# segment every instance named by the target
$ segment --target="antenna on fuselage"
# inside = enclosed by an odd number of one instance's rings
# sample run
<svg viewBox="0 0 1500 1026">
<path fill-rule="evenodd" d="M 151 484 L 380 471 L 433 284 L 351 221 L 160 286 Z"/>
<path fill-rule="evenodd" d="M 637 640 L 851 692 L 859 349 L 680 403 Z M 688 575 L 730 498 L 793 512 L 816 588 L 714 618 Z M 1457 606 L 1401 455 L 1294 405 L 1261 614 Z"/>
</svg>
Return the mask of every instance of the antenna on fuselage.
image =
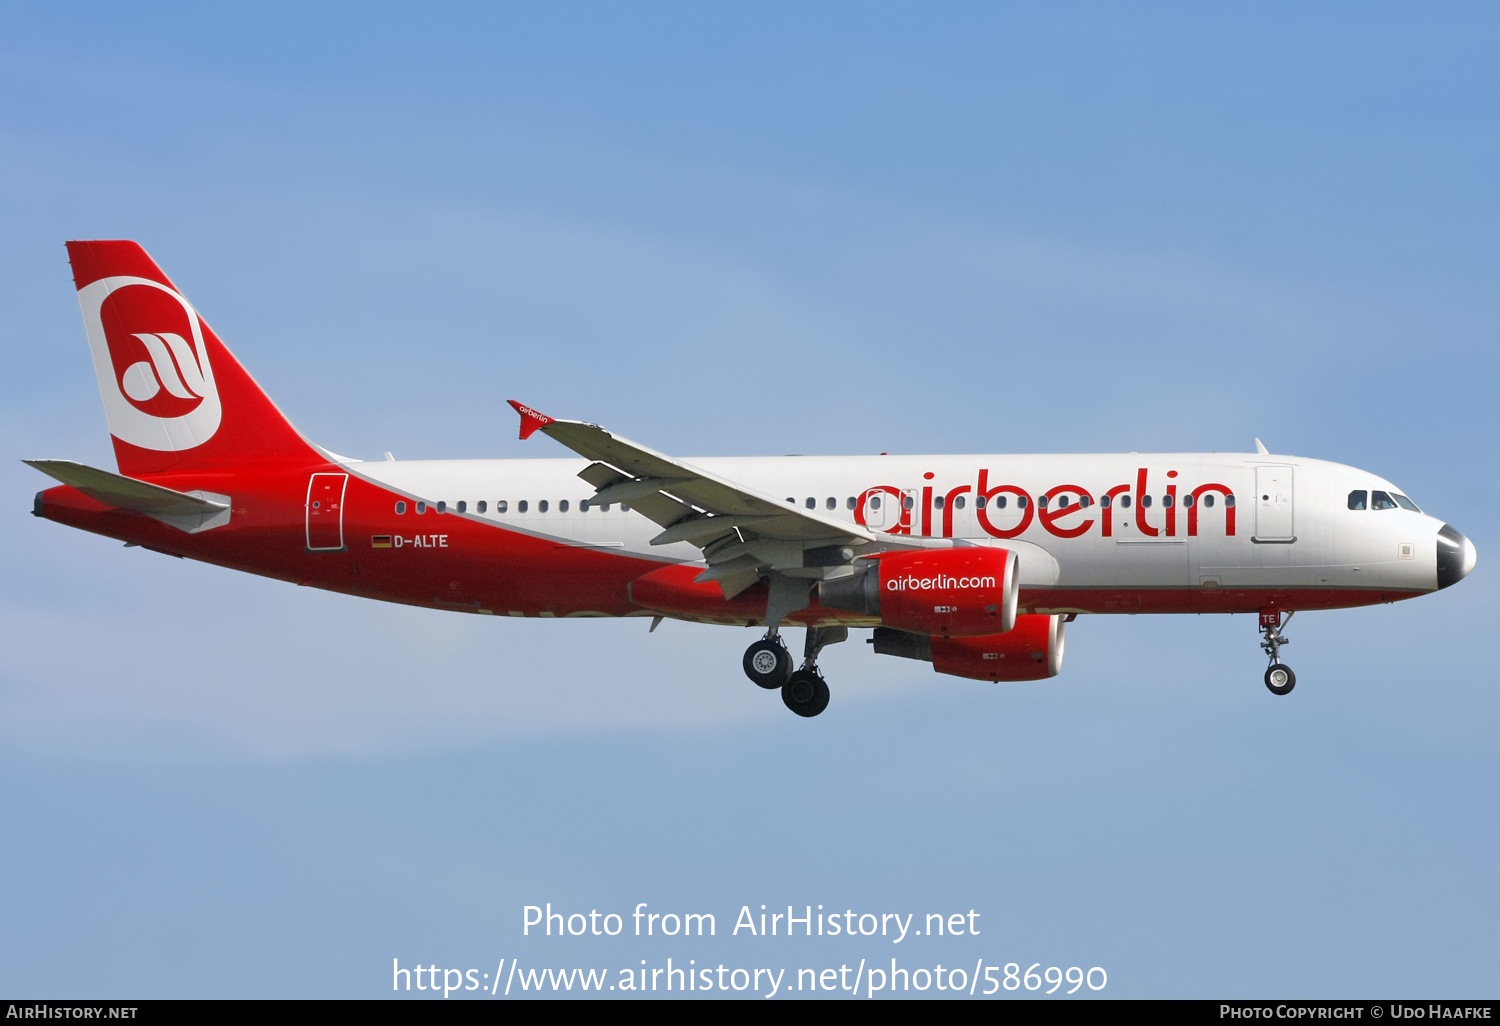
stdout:
<svg viewBox="0 0 1500 1026">
<path fill-rule="evenodd" d="M 1258 454 L 1266 455 L 1270 453 L 1260 438 L 1256 437 L 1255 440 L 1256 450 Z"/>
</svg>

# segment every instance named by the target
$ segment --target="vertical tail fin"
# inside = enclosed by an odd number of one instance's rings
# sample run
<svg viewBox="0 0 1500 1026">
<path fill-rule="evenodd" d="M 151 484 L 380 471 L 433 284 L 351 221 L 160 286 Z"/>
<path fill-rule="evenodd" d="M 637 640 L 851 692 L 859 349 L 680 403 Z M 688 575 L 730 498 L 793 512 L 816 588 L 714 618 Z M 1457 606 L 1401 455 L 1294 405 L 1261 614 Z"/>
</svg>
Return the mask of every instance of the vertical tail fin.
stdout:
<svg viewBox="0 0 1500 1026">
<path fill-rule="evenodd" d="M 75 241 L 67 243 L 81 310 L 120 472 L 132 476 L 215 468 L 251 463 L 322 462 L 322 458 L 285 418 L 163 272 L 136 242 L 122 241 Z"/>
</svg>

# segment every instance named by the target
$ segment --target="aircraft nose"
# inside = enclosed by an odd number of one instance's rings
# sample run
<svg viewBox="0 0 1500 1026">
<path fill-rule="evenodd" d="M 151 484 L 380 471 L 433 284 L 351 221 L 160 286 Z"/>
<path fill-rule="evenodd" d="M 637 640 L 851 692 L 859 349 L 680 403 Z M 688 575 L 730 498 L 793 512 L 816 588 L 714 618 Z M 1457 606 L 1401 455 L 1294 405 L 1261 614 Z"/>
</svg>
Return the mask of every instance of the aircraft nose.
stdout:
<svg viewBox="0 0 1500 1026">
<path fill-rule="evenodd" d="M 1439 589 L 1447 588 L 1467 576 L 1477 563 L 1477 552 L 1472 542 L 1450 525 L 1444 524 L 1437 535 L 1437 580 Z"/>
</svg>

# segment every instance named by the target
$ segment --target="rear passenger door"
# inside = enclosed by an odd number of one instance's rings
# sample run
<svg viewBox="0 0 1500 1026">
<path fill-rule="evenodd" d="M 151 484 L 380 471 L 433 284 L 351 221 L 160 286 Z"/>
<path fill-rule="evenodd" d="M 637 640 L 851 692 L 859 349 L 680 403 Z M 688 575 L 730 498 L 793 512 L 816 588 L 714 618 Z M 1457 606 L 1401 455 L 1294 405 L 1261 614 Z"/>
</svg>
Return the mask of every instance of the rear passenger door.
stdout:
<svg viewBox="0 0 1500 1026">
<path fill-rule="evenodd" d="M 1256 520 L 1254 540 L 1258 542 L 1295 542 L 1294 493 L 1294 469 L 1289 466 L 1263 465 L 1256 468 Z"/>
</svg>

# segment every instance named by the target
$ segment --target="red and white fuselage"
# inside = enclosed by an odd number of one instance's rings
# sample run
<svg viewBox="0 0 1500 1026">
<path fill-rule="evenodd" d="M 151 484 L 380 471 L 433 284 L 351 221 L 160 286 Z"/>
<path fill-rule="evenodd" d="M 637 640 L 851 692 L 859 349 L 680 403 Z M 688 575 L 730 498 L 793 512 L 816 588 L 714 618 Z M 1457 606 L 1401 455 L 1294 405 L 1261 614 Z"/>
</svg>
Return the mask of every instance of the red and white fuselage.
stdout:
<svg viewBox="0 0 1500 1026">
<path fill-rule="evenodd" d="M 1372 510 L 1369 493 L 1404 494 L 1390 482 L 1352 467 L 1293 456 L 1218 454 L 1148 454 L 696 458 L 688 462 L 766 492 L 885 533 L 957 539 L 1015 550 L 1020 557 L 1021 607 L 1033 613 L 1163 613 L 1322 609 L 1390 602 L 1437 589 L 1437 518 L 1398 505 Z M 405 577 L 444 568 L 431 579 L 489 611 L 509 615 L 629 615 L 653 610 L 633 607 L 623 587 L 608 597 L 595 587 L 548 586 L 549 570 L 538 566 L 536 579 L 510 561 L 523 553 L 541 552 L 545 568 L 567 559 L 626 582 L 639 575 L 639 561 L 701 564 L 701 554 L 689 543 L 652 547 L 660 528 L 616 503 L 602 509 L 578 475 L 588 461 L 575 459 L 351 462 L 339 466 L 357 484 L 344 511 L 347 540 L 380 559 L 368 571 Z M 700 618 L 717 622 L 758 623 L 761 617 L 709 603 Z M 811 611 L 791 617 L 800 621 L 852 622 L 842 614 Z M 1364 509 L 1349 510 L 1348 495 L 1365 491 Z M 371 537 L 390 538 L 391 549 L 369 550 Z M 360 483 L 382 487 L 366 503 Z"/>
</svg>

